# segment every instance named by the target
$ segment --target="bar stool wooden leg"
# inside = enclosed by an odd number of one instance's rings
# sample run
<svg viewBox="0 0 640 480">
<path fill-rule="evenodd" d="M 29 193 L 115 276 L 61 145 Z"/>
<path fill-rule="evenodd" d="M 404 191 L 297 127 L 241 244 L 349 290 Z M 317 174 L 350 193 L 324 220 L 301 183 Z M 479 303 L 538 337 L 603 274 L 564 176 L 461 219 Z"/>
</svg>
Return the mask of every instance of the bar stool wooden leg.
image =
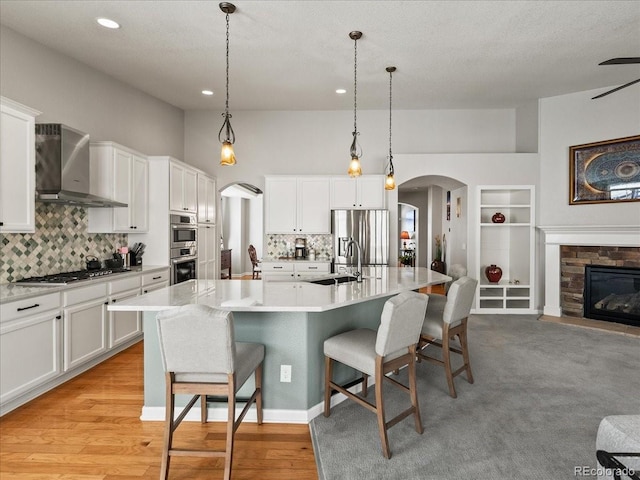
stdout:
<svg viewBox="0 0 640 480">
<path fill-rule="evenodd" d="M 449 389 L 450 396 L 453 398 L 457 398 L 453 378 L 451 366 L 450 349 L 450 338 L 449 327 L 446 323 L 443 328 L 442 349 L 442 354 L 446 377 Z"/>
<path fill-rule="evenodd" d="M 228 402 L 228 415 L 226 437 L 225 467 L 224 474 L 224 480 L 230 480 L 231 475 L 233 452 L 234 436 L 236 428 L 235 421 L 235 390 L 233 382 L 229 383 Z"/>
<path fill-rule="evenodd" d="M 330 414 L 330 402 L 332 390 L 331 384 L 333 365 L 333 360 L 325 355 L 325 381 L 324 404 L 324 416 L 329 418 Z"/>
<path fill-rule="evenodd" d="M 470 364 L 468 345 L 467 338 L 467 318 L 462 320 L 462 329 L 459 335 L 463 358 L 467 377 L 468 382 L 472 384 L 474 383 L 474 380 L 471 369 Z"/>
<path fill-rule="evenodd" d="M 165 419 L 165 428 L 163 444 L 160 478 L 166 480 L 168 479 L 168 473 L 170 458 L 169 451 L 172 446 L 172 440 L 174 428 L 173 424 L 175 404 L 175 399 L 173 393 L 173 387 L 174 375 L 171 373 L 166 373 L 166 396 Z"/>
<path fill-rule="evenodd" d="M 263 423 L 263 417 L 262 394 L 262 390 L 263 368 L 263 364 L 261 363 L 255 372 L 255 388 L 259 390 L 259 394 L 256 398 L 257 421 L 258 425 Z"/>
<path fill-rule="evenodd" d="M 383 393 L 383 370 L 381 357 L 378 357 L 376 364 L 376 373 L 375 394 L 376 410 L 379 432 L 384 457 L 390 460 L 391 456 L 388 439 L 386 422 L 385 419 Z"/>
<path fill-rule="evenodd" d="M 408 365 L 408 374 L 411 403 L 414 409 L 414 418 L 416 431 L 421 434 L 423 433 L 423 429 L 419 407 L 418 402 L 417 388 L 416 371 L 416 347 L 415 345 L 410 348 L 411 359 Z"/>
</svg>

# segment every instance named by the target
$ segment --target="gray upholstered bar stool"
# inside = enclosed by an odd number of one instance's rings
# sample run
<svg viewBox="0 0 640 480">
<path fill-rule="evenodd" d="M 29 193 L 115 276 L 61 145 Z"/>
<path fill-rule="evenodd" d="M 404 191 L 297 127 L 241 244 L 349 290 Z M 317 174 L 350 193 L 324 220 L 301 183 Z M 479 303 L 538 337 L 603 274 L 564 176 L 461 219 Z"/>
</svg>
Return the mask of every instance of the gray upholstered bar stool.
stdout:
<svg viewBox="0 0 640 480">
<path fill-rule="evenodd" d="M 444 367 L 450 395 L 453 399 L 457 397 L 453 380 L 454 377 L 465 371 L 469 384 L 474 382 L 471 370 L 468 350 L 467 335 L 467 321 L 476 291 L 477 281 L 467 276 L 463 276 L 451 284 L 446 295 L 431 294 L 420 338 L 418 353 L 418 358 L 427 360 Z M 450 351 L 462 355 L 464 365 L 452 372 Z M 442 348 L 442 359 L 435 358 L 427 355 L 424 350 L 429 344 Z M 457 335 L 459 341 L 460 349 L 450 343 Z"/>
<path fill-rule="evenodd" d="M 233 314 L 200 305 L 187 305 L 176 309 L 168 310 L 157 314 L 157 325 L 161 355 L 166 377 L 166 411 L 164 444 L 160 478 L 167 479 L 171 456 L 225 457 L 224 479 L 230 479 L 235 432 L 252 404 L 256 403 L 258 424 L 262 424 L 262 369 L 264 357 L 264 346 L 260 344 L 234 342 Z M 228 405 L 228 416 L 226 432 L 226 447 L 224 451 L 177 449 L 173 447 L 173 433 L 194 404 L 201 398 L 201 422 L 207 423 L 207 395 L 227 397 Z M 255 371 L 255 390 L 236 420 L 235 418 L 236 392 Z M 180 415 L 174 419 L 175 403 L 175 394 L 187 394 L 194 395 Z"/>
<path fill-rule="evenodd" d="M 377 332 L 370 329 L 359 329 L 348 331 L 325 340 L 324 344 L 325 370 L 324 417 L 330 416 L 330 399 L 333 390 L 340 392 L 377 415 L 379 433 L 384 457 L 391 458 L 387 430 L 413 413 L 416 431 L 421 434 L 423 432 L 417 395 L 415 369 L 416 348 L 427 306 L 428 299 L 427 295 L 414 292 L 404 292 L 386 301 L 381 316 L 381 322 Z M 386 420 L 382 393 L 384 379 L 410 394 L 411 406 L 390 420 Z M 338 385 L 332 381 L 333 365 L 334 361 L 347 365 L 362 373 L 362 397 L 349 392 L 346 385 Z M 404 366 L 408 366 L 408 387 L 385 375 Z M 367 384 L 369 375 L 373 377 L 375 382 L 375 405 L 364 399 L 368 393 Z"/>
</svg>

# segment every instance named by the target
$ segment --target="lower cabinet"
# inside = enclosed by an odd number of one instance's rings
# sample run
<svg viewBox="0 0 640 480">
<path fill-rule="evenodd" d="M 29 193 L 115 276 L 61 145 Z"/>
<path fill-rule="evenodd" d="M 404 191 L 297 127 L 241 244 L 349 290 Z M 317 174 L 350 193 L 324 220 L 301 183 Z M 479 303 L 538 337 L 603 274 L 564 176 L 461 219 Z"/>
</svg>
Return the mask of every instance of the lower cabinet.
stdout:
<svg viewBox="0 0 640 480">
<path fill-rule="evenodd" d="M 330 270 L 330 265 L 328 262 L 290 261 L 284 262 L 263 262 L 262 267 L 262 272 L 263 280 L 268 281 L 297 281 L 329 274 Z"/>
<path fill-rule="evenodd" d="M 112 348 L 125 342 L 139 335 L 142 331 L 140 312 L 120 311 L 108 311 L 109 319 L 109 348 Z M 114 303 L 127 300 L 135 297 L 139 295 L 139 289 L 138 289 L 109 296 L 110 303 Z"/>
<path fill-rule="evenodd" d="M 7 402 L 57 376 L 61 373 L 60 355 L 61 347 L 61 313 L 58 309 L 49 311 L 2 323 L 0 330 L 0 404 L 4 405 Z"/>
<path fill-rule="evenodd" d="M 78 366 L 108 350 L 107 327 L 107 283 L 102 283 L 94 286 L 67 291 L 62 295 L 65 297 L 63 313 L 63 331 L 64 357 L 63 364 L 65 372 Z"/>
</svg>

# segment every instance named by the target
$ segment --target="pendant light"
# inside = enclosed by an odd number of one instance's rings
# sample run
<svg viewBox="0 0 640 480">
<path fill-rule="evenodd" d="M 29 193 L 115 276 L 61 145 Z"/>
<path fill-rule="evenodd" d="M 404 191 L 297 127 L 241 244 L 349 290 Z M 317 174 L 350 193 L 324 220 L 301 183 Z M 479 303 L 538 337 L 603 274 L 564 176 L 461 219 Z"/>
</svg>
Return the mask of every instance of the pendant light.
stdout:
<svg viewBox="0 0 640 480">
<path fill-rule="evenodd" d="M 225 118 L 218 135 L 218 139 L 222 143 L 220 164 L 224 166 L 227 165 L 234 165 L 236 162 L 233 146 L 235 142 L 235 135 L 230 122 L 231 114 L 229 114 L 229 15 L 235 12 L 236 8 L 232 3 L 227 2 L 223 2 L 218 5 L 222 11 L 226 16 L 226 95 L 225 112 L 221 115 Z M 224 139 L 221 138 L 224 130 Z"/>
<path fill-rule="evenodd" d="M 349 37 L 354 41 L 354 122 L 353 141 L 350 148 L 351 161 L 349 166 L 348 173 L 351 177 L 359 177 L 362 173 L 360 162 L 360 158 L 362 155 L 362 151 L 358 152 L 358 148 L 357 137 L 359 134 L 357 130 L 357 40 L 362 37 L 362 32 L 358 31 L 353 31 L 349 33 Z"/>
<path fill-rule="evenodd" d="M 389 160 L 388 169 L 385 182 L 385 190 L 391 190 L 395 189 L 396 183 L 395 185 L 394 171 L 392 151 L 392 74 L 396 71 L 396 67 L 392 66 L 386 68 L 386 70 L 389 74 L 390 79 L 389 82 Z"/>
</svg>

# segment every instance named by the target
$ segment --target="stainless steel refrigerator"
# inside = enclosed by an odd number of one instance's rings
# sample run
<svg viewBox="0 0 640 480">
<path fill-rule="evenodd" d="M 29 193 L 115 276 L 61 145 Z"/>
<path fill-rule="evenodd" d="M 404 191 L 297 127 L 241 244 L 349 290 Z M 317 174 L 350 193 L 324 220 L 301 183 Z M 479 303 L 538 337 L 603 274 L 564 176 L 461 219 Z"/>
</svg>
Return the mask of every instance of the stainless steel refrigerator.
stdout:
<svg viewBox="0 0 640 480">
<path fill-rule="evenodd" d="M 351 238 L 360 244 L 362 255 L 361 262 L 363 266 L 388 265 L 389 257 L 389 210 L 333 210 L 331 224 L 334 246 L 334 271 L 338 271 L 338 266 L 344 265 L 349 266 L 357 265 L 357 248 L 347 249 L 347 243 Z"/>
</svg>

